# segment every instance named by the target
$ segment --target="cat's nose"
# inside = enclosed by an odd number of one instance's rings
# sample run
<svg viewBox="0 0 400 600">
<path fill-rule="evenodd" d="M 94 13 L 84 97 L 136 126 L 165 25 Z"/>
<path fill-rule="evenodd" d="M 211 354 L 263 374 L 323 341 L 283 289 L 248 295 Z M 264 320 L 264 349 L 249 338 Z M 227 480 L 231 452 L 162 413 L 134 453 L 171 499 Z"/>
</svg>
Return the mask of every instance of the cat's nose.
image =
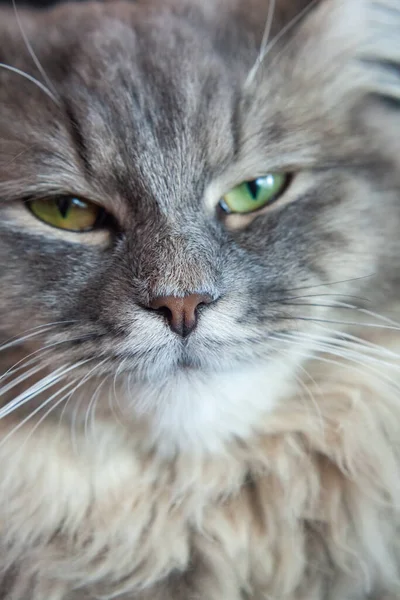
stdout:
<svg viewBox="0 0 400 600">
<path fill-rule="evenodd" d="M 188 336 L 193 331 L 197 324 L 198 318 L 198 310 L 199 306 L 209 304 L 213 301 L 212 297 L 206 294 L 191 294 L 184 297 L 165 296 L 154 298 L 149 304 L 149 308 L 160 312 L 165 316 L 171 329 L 180 336 L 184 338 Z"/>
</svg>

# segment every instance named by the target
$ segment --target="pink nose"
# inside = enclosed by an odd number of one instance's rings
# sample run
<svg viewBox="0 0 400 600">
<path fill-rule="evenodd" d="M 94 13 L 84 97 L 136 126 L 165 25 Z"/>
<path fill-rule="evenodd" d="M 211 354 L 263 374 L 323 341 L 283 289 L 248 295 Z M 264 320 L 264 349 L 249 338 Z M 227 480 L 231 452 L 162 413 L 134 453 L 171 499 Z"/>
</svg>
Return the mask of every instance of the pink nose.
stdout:
<svg viewBox="0 0 400 600">
<path fill-rule="evenodd" d="M 180 336 L 184 338 L 188 336 L 193 331 L 197 324 L 198 318 L 198 307 L 201 305 L 211 304 L 212 298 L 206 294 L 191 294 L 184 297 L 166 296 L 158 297 L 154 299 L 149 303 L 149 307 L 162 313 L 166 318 L 171 329 Z"/>
</svg>

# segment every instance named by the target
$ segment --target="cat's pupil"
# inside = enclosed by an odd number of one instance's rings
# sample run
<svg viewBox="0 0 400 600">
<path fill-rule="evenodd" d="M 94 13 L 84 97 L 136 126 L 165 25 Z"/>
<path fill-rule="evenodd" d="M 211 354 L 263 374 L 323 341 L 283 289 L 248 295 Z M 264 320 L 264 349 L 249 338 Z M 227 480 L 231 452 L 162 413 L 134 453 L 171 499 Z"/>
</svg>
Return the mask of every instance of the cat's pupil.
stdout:
<svg viewBox="0 0 400 600">
<path fill-rule="evenodd" d="M 57 200 L 57 206 L 59 211 L 61 215 L 64 219 L 68 216 L 68 213 L 73 203 L 73 199 L 66 197 L 64 197 Z"/>
<path fill-rule="evenodd" d="M 247 182 L 247 186 L 250 193 L 254 200 L 256 200 L 258 195 L 259 189 L 259 185 L 255 179 L 254 181 Z"/>
</svg>

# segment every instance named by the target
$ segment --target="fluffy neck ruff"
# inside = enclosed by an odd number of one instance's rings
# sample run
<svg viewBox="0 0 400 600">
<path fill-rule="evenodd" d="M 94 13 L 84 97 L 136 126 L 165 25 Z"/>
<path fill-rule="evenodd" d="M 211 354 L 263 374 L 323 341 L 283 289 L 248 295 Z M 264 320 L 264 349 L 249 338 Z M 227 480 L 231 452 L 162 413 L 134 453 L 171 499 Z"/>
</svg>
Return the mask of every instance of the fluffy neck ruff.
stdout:
<svg viewBox="0 0 400 600">
<path fill-rule="evenodd" d="M 112 598 L 121 594 L 141 590 L 140 599 L 180 598 L 174 583 L 182 572 L 191 590 L 210 600 L 240 600 L 245 591 L 255 598 L 328 598 L 340 599 L 365 597 L 380 590 L 398 593 L 400 552 L 396 544 L 396 528 L 400 522 L 400 406 L 397 388 L 391 383 L 390 372 L 377 374 L 366 367 L 351 369 L 333 362 L 309 366 L 313 378 L 301 403 L 298 394 L 278 406 L 259 425 L 259 432 L 246 440 L 238 439 L 216 454 L 178 454 L 172 459 L 150 451 L 143 453 L 143 446 L 119 424 L 97 423 L 95 441 L 78 433 L 73 447 L 70 430 L 44 422 L 31 437 L 23 426 L 0 447 L 2 474 L 0 496 L 2 504 L 1 565 L 4 574 L 14 573 L 12 597 L 57 600 L 66 597 L 66 589 L 87 590 L 88 598 Z"/>
</svg>

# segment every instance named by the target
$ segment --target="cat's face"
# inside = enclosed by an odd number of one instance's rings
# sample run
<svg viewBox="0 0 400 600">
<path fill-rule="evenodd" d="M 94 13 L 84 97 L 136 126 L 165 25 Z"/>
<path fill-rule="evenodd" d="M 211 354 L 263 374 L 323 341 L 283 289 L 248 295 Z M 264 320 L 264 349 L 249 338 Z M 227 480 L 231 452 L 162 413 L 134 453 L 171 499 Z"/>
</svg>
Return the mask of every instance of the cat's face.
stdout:
<svg viewBox="0 0 400 600">
<path fill-rule="evenodd" d="M 395 258 L 400 250 L 400 176 L 395 165 L 400 110 L 369 92 L 395 97 L 399 89 L 389 85 L 384 67 L 379 73 L 379 39 L 391 31 L 378 31 L 371 55 L 364 56 L 368 26 L 362 17 L 367 1 L 278 2 L 270 40 L 274 42 L 263 62 L 256 68 L 262 30 L 268 16 L 268 2 L 255 2 L 247 9 L 209 0 L 203 4 L 183 1 L 170 8 L 164 3 L 68 5 L 43 14 L 21 14 L 21 24 L 44 71 L 40 74 L 24 43 L 14 13 L 5 11 L 0 24 L 0 61 L 35 77 L 39 84 L 10 69 L 0 68 L 0 337 L 32 335 L 27 341 L 30 352 L 54 344 L 45 355 L 55 369 L 88 361 L 75 372 L 91 377 L 108 374 L 122 382 L 133 409 L 154 412 L 170 426 L 172 421 L 191 431 L 193 419 L 225 434 L 240 433 L 240 423 L 253 424 L 261 412 L 276 402 L 294 371 L 296 345 L 276 341 L 289 332 L 304 332 L 301 348 L 322 321 L 352 320 L 336 303 L 378 307 L 397 295 Z M 72 214 L 69 227 L 89 230 L 76 232 L 63 229 L 61 197 Z M 286 26 L 309 4 L 309 11 L 290 27 Z M 30 330 L 51 323 L 48 329 Z"/>
</svg>

